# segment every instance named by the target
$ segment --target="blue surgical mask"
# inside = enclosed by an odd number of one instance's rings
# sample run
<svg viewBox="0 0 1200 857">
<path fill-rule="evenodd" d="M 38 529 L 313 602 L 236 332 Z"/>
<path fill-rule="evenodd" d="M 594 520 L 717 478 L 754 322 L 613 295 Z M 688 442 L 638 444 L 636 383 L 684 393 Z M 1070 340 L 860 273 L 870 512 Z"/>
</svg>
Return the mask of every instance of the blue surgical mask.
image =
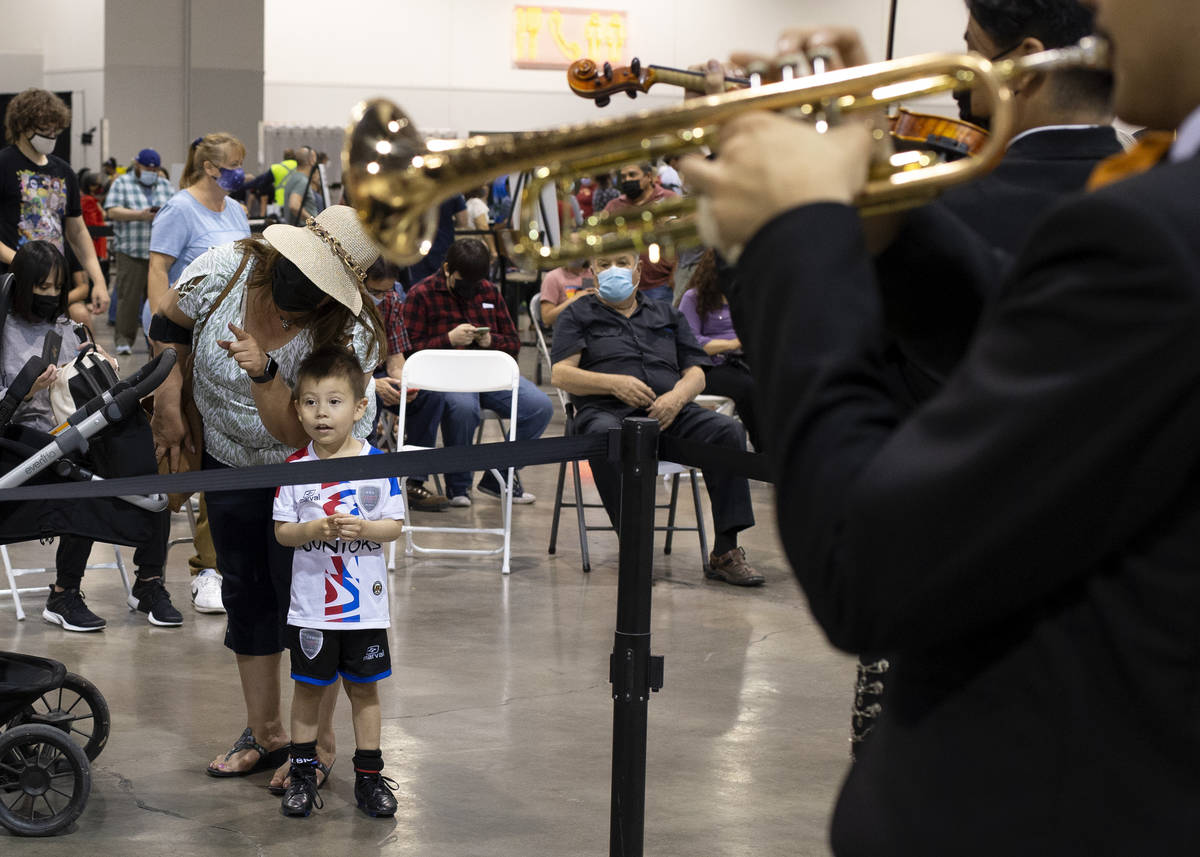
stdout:
<svg viewBox="0 0 1200 857">
<path fill-rule="evenodd" d="M 220 168 L 220 174 L 216 181 L 219 187 L 228 193 L 232 193 L 236 192 L 242 188 L 244 183 L 244 172 L 243 168 L 239 167 L 235 169 Z"/>
<path fill-rule="evenodd" d="M 144 185 L 148 187 L 152 187 L 157 183 L 158 177 L 157 173 L 149 169 L 143 168 L 138 176 L 138 180 Z"/>
<path fill-rule="evenodd" d="M 633 269 L 612 266 L 604 270 L 598 272 L 596 276 L 598 296 L 607 303 L 618 304 L 627 300 L 634 292 L 636 287 L 633 281 Z"/>
</svg>

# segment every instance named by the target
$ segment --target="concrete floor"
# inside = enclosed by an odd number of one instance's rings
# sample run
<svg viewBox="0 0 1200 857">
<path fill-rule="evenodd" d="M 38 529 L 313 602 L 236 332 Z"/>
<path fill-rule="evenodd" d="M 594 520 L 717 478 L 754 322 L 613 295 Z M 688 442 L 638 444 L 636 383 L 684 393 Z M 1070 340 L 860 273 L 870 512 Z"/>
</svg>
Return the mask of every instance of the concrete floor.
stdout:
<svg viewBox="0 0 1200 857">
<path fill-rule="evenodd" d="M 557 556 L 546 555 L 556 467 L 525 469 L 524 485 L 540 497 L 535 505 L 514 508 L 513 573 L 504 579 L 495 560 L 400 560 L 391 580 L 393 677 L 382 684 L 385 772 L 400 783 L 395 820 L 368 819 L 355 808 L 350 760 L 354 743 L 345 699 L 338 707 L 338 760 L 323 794 L 326 806 L 308 819 L 284 819 L 265 788 L 268 774 L 219 781 L 203 774 L 206 763 L 235 739 L 245 725 L 232 656 L 222 645 L 224 618 L 191 611 L 185 569 L 190 546 L 172 548 L 167 583 L 186 620 L 180 629 L 159 629 L 125 609 L 117 573 L 92 570 L 84 581 L 89 605 L 110 623 L 100 634 L 71 634 L 40 620 L 41 595 L 26 596 L 27 621 L 17 622 L 7 597 L 0 598 L 0 649 L 54 657 L 99 686 L 113 711 L 110 742 L 93 764 L 93 789 L 86 811 L 65 835 L 48 840 L 18 839 L 0 829 L 0 850 L 6 855 L 289 855 L 301 853 L 518 857 L 607 853 L 612 719 L 608 665 L 615 623 L 617 542 L 612 533 L 591 534 L 593 572 L 582 574 L 573 517 L 564 522 Z M 751 483 L 759 524 L 742 538 L 750 559 L 768 578 L 763 588 L 746 590 L 703 580 L 694 535 L 680 533 L 672 556 L 656 552 L 652 651 L 665 657 L 665 688 L 650 699 L 645 836 L 646 855 L 826 855 L 828 818 L 847 760 L 852 660 L 832 650 L 813 621 L 777 544 L 771 489 Z M 498 502 L 484 497 L 473 508 L 423 516 L 429 523 L 454 523 L 498 515 Z M 10 549 L 17 565 L 52 563 L 52 548 L 27 543 Z M 93 560 L 111 560 L 111 549 L 98 545 Z M 691 520 L 690 499 L 680 503 L 684 520 Z M 185 518 L 176 515 L 176 534 L 186 533 Z M 521 355 L 529 378 L 533 351 Z M 560 419 L 547 432 L 561 433 Z"/>
</svg>

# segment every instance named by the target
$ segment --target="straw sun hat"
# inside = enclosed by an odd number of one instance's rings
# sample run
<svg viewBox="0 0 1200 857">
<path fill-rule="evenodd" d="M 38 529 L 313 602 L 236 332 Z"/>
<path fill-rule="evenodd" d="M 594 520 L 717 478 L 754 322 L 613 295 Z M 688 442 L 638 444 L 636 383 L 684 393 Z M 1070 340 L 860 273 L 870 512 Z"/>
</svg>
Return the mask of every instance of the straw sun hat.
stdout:
<svg viewBox="0 0 1200 857">
<path fill-rule="evenodd" d="M 280 224 L 269 225 L 262 233 L 265 239 L 300 269 L 302 273 L 324 292 L 347 307 L 357 316 L 362 308 L 361 286 L 366 280 L 366 271 L 379 255 L 379 250 L 364 231 L 353 208 L 343 205 L 333 205 L 324 210 L 302 227 Z"/>
</svg>

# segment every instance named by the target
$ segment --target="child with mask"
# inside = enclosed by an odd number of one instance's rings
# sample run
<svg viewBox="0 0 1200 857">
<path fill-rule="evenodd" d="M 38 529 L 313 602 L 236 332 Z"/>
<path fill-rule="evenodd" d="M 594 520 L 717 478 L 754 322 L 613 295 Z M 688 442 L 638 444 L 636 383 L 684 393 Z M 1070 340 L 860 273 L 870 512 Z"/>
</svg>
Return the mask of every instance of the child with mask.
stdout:
<svg viewBox="0 0 1200 857">
<path fill-rule="evenodd" d="M 62 336 L 58 362 L 60 366 L 73 361 L 82 344 L 75 327 L 67 318 L 67 260 L 50 242 L 36 240 L 25 243 L 15 254 L 9 270 L 13 277 L 11 310 L 4 322 L 0 352 L 0 398 L 5 394 L 28 359 L 42 353 L 44 338 L 51 330 Z M 86 632 L 102 630 L 107 622 L 89 610 L 79 589 L 92 546 L 91 539 L 63 533 L 59 538 L 56 556 L 56 583 L 51 586 L 42 618 L 69 631 Z M 172 604 L 162 581 L 169 519 L 164 511 L 159 532 L 134 552 L 137 578 L 129 606 L 146 614 L 150 623 L 164 628 L 182 625 L 182 617 Z M 51 406 L 49 389 L 58 375 L 59 366 L 50 366 L 36 379 L 29 394 L 14 414 L 11 422 L 47 433 L 57 425 Z"/>
</svg>

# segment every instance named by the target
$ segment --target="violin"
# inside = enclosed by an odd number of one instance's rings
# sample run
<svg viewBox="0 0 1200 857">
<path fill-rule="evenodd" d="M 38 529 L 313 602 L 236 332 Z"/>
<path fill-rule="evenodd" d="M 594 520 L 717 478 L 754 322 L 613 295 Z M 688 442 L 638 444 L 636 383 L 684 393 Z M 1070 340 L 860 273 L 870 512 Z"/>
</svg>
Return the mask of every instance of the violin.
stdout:
<svg viewBox="0 0 1200 857">
<path fill-rule="evenodd" d="M 608 61 L 599 67 L 594 60 L 584 58 L 573 62 L 567 70 L 568 85 L 574 93 L 582 97 L 593 99 L 598 107 L 604 107 L 609 104 L 613 95 L 624 91 L 630 98 L 636 98 L 638 93 L 647 93 L 652 86 L 661 83 L 682 87 L 686 90 L 700 94 L 706 94 L 705 73 L 653 65 L 643 66 L 638 58 L 632 59 L 630 65 L 614 67 Z M 743 78 L 725 76 L 725 91 L 745 88 L 750 85 L 750 80 Z"/>
<path fill-rule="evenodd" d="M 976 154 L 988 140 L 988 132 L 975 124 L 962 120 L 900 108 L 897 114 L 891 118 L 891 134 L 898 150 L 920 149 L 936 151 L 950 160 Z"/>
<path fill-rule="evenodd" d="M 606 107 L 613 95 L 623 91 L 632 99 L 660 83 L 678 86 L 692 92 L 706 94 L 706 75 L 702 72 L 652 65 L 643 65 L 634 57 L 629 66 L 614 66 L 607 62 L 599 66 L 591 59 L 581 59 L 572 63 L 567 71 L 568 85 L 575 94 L 595 101 L 598 107 Z M 975 154 L 982 148 L 988 137 L 988 132 L 979 126 L 957 119 L 900 108 L 898 113 L 891 118 L 891 133 L 897 150 L 932 150 L 949 161 Z M 725 76 L 725 92 L 751 86 L 749 79 Z"/>
</svg>

